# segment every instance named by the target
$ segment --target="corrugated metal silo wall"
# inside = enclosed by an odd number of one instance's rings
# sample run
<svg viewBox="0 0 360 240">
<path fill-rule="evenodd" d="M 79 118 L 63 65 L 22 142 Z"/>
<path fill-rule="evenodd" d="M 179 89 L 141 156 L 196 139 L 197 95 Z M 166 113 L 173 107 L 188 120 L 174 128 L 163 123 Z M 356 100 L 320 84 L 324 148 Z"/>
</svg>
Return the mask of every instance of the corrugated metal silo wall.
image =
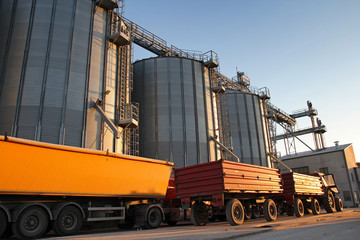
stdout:
<svg viewBox="0 0 360 240">
<path fill-rule="evenodd" d="M 203 65 L 199 62 L 191 60 L 173 57 L 165 57 L 147 59 L 134 63 L 134 83 L 133 100 L 140 103 L 140 155 L 147 157 L 156 158 L 170 161 L 175 163 L 177 167 L 188 166 L 210 161 L 213 154 L 209 153 L 215 149 L 209 145 L 209 135 L 212 135 L 213 129 L 208 132 L 210 122 L 208 116 L 212 116 L 211 100 L 206 99 L 209 95 L 210 89 L 209 84 L 205 82 L 203 71 Z"/>
<path fill-rule="evenodd" d="M 7 132 L 13 136 L 53 143 L 98 149 L 113 149 L 113 140 L 107 142 L 107 146 L 102 145 L 103 141 L 102 137 L 103 125 L 100 117 L 92 107 L 93 101 L 103 97 L 104 90 L 108 88 L 107 83 L 115 85 L 112 73 L 109 81 L 104 80 L 106 75 L 105 66 L 112 68 L 111 63 L 116 65 L 116 57 L 113 53 L 117 48 L 106 42 L 107 16 L 107 11 L 95 5 L 94 1 L 88 0 L 16 0 L 1 0 L 0 5 L 0 125 L 0 134 Z M 110 50 L 107 58 L 115 58 L 115 60 L 105 59 L 105 54 L 107 43 Z M 107 105 L 116 105 L 110 96 Z"/>
<path fill-rule="evenodd" d="M 262 113 L 262 100 L 256 95 L 244 93 L 225 93 L 228 109 L 230 129 L 234 150 L 233 152 L 239 157 L 241 162 L 261 166 L 271 167 L 267 154 L 268 143 L 267 134 L 268 129 L 264 129 L 265 123 L 265 119 Z"/>
</svg>

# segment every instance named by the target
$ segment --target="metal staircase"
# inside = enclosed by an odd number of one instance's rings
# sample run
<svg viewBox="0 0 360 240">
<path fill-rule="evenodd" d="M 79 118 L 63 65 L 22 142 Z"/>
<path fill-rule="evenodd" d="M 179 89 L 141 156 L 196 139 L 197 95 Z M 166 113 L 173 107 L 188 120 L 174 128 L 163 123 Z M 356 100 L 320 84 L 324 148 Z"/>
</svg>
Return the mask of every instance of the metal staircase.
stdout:
<svg viewBox="0 0 360 240">
<path fill-rule="evenodd" d="M 94 105 L 95 109 L 96 109 L 113 132 L 117 139 L 121 139 L 122 147 L 122 154 L 139 155 L 139 135 L 138 131 L 139 111 L 139 104 L 131 102 L 131 94 L 133 81 L 132 56 L 132 48 L 130 31 L 127 25 L 122 21 L 117 12 L 110 11 L 109 19 L 108 40 L 116 45 L 117 53 L 117 75 L 116 79 L 117 83 L 116 91 L 115 116 L 115 121 L 111 120 L 105 113 L 103 109 L 103 100 L 98 99 Z M 109 6 L 115 1 L 98 1 L 99 6 Z"/>
</svg>

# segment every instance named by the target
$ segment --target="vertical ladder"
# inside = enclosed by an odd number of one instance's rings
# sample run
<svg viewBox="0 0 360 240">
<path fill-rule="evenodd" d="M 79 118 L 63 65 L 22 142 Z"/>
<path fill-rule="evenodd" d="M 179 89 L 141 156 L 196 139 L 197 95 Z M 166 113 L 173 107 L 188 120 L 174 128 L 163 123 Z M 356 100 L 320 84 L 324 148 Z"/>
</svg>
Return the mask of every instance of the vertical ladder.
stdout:
<svg viewBox="0 0 360 240">
<path fill-rule="evenodd" d="M 230 150 L 233 151 L 232 141 L 230 131 L 229 117 L 227 103 L 227 98 L 225 93 L 218 93 L 216 95 L 219 108 L 220 108 L 218 112 L 219 124 L 220 142 Z M 232 154 L 231 156 L 227 151 L 222 151 L 223 158 L 229 160 L 232 158 Z"/>
<path fill-rule="evenodd" d="M 126 46 L 120 46 L 119 49 L 119 72 L 120 70 L 119 79 L 119 86 L 120 84 L 119 92 L 120 96 L 119 97 L 119 101 L 118 105 L 119 113 L 120 120 L 125 119 L 125 106 L 127 103 L 128 94 L 129 94 L 127 90 L 128 80 L 127 76 L 128 72 L 128 49 L 128 45 L 124 45 Z"/>
</svg>

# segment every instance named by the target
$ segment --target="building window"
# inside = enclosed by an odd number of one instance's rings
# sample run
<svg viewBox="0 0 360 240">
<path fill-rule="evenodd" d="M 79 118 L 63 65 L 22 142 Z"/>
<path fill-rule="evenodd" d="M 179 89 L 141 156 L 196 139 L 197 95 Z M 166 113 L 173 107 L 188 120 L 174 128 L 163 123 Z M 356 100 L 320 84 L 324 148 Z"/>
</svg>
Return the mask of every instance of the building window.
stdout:
<svg viewBox="0 0 360 240">
<path fill-rule="evenodd" d="M 328 167 L 323 167 L 325 168 L 320 168 L 319 171 L 321 173 L 325 173 L 323 174 L 328 175 L 329 174 Z"/>
<path fill-rule="evenodd" d="M 351 177 L 353 183 L 354 181 L 355 183 L 353 173 L 351 173 Z"/>
<path fill-rule="evenodd" d="M 308 174 L 309 172 L 309 167 L 307 166 L 303 166 L 305 167 L 292 168 L 293 171 L 297 173 Z"/>
<path fill-rule="evenodd" d="M 343 191 L 344 201 L 351 201 L 351 198 L 350 191 Z"/>
</svg>

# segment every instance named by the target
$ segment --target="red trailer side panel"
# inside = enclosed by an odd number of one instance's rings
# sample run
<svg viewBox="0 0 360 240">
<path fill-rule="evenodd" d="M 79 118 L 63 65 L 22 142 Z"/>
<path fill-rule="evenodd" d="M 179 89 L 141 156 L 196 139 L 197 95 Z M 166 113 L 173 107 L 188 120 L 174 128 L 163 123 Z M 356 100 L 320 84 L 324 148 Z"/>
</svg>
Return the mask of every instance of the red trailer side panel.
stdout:
<svg viewBox="0 0 360 240">
<path fill-rule="evenodd" d="M 282 193 L 281 180 L 279 170 L 247 164 L 222 160 L 176 169 L 175 170 L 175 180 L 177 197 L 182 198 L 186 198 L 198 196 L 207 196 L 228 193 Z"/>
<path fill-rule="evenodd" d="M 224 185 L 223 178 L 222 165 L 220 161 L 216 161 L 182 168 L 174 169 L 175 175 L 175 182 L 176 194 L 178 198 L 198 196 L 203 196 L 216 194 L 220 194 L 224 192 Z"/>
<path fill-rule="evenodd" d="M 225 191 L 229 192 L 242 193 L 278 193 L 282 192 L 281 181 L 279 170 L 253 165 L 234 162 L 226 161 L 222 162 L 224 177 L 224 187 Z"/>
</svg>

